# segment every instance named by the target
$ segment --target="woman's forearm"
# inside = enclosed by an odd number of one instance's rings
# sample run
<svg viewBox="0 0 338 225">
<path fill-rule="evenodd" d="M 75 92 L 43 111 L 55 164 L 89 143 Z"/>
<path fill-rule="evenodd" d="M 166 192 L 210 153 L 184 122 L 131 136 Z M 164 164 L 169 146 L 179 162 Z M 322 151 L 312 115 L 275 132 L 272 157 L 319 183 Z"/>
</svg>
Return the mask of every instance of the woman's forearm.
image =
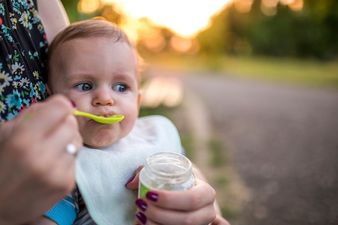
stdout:
<svg viewBox="0 0 338 225">
<path fill-rule="evenodd" d="M 39 14 L 45 29 L 47 36 L 48 42 L 50 43 L 58 33 L 59 32 L 69 25 L 69 20 L 65 10 L 62 4 L 59 0 L 37 0 Z"/>
</svg>

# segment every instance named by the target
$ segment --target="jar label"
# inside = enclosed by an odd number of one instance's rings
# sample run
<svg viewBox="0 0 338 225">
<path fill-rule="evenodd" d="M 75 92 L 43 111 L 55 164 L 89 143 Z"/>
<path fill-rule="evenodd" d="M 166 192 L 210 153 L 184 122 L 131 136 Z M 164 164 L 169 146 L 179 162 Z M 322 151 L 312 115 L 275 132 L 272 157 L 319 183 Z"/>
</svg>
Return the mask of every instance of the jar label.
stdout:
<svg viewBox="0 0 338 225">
<path fill-rule="evenodd" d="M 139 182 L 139 186 L 138 195 L 139 198 L 145 198 L 148 191 L 151 191 L 149 190 L 151 189 L 146 186 L 141 182 Z"/>
</svg>

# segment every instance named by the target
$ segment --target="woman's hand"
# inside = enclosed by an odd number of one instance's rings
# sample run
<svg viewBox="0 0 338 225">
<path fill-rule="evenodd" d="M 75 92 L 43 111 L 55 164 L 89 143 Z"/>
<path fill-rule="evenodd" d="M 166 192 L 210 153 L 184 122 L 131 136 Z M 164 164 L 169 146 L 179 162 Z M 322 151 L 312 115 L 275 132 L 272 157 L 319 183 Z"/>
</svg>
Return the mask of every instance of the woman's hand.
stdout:
<svg viewBox="0 0 338 225">
<path fill-rule="evenodd" d="M 197 179 L 197 185 L 190 189 L 185 191 L 171 191 L 155 190 L 148 192 L 145 199 L 137 199 L 135 202 L 138 208 L 136 215 L 137 221 L 138 224 L 157 225 L 203 225 L 209 224 L 212 225 L 230 225 L 227 221 L 219 215 L 217 215 L 214 205 L 215 199 L 215 191 L 209 184 L 202 180 Z M 127 188 L 132 189 L 136 189 L 138 180 L 138 175 L 127 184 Z"/>
<path fill-rule="evenodd" d="M 215 219 L 210 225 L 229 225 L 231 224 L 220 215 L 217 215 Z"/>
<path fill-rule="evenodd" d="M 73 189 L 74 185 L 74 155 L 67 154 L 66 149 L 67 144 L 71 143 L 75 145 L 79 148 L 82 142 L 78 129 L 76 120 L 72 114 L 73 108 L 71 104 L 65 97 L 59 96 L 55 96 L 42 103 L 36 103 L 21 113 L 18 117 L 11 121 L 0 124 L 0 201 L 0 224 L 22 224 L 33 220 L 39 216 L 56 202 Z"/>
</svg>

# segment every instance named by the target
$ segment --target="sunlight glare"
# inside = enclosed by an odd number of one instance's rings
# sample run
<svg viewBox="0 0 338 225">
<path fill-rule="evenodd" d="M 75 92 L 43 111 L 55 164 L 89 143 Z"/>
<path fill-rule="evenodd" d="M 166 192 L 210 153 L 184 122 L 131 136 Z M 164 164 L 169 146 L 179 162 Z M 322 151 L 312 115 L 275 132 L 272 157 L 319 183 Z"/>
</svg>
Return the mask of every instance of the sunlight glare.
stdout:
<svg viewBox="0 0 338 225">
<path fill-rule="evenodd" d="M 167 27 L 183 37 L 192 37 L 198 32 L 208 27 L 211 16 L 222 10 L 226 5 L 233 0 L 211 0 L 213 1 L 205 0 L 173 0 L 169 1 L 165 0 L 137 0 L 139 1 L 131 0 L 102 0 L 103 3 L 109 4 L 113 4 L 122 12 L 135 19 L 147 18 L 154 24 Z"/>
<path fill-rule="evenodd" d="M 253 3 L 254 0 L 235 0 L 234 3 L 234 5 L 237 11 L 241 13 L 246 13 L 250 12 L 252 7 Z"/>
<path fill-rule="evenodd" d="M 77 8 L 78 6 L 78 11 L 82 13 L 86 13 L 89 14 L 94 12 L 99 9 L 100 5 L 101 7 L 101 2 L 98 0 L 80 0 L 78 3 Z"/>
</svg>

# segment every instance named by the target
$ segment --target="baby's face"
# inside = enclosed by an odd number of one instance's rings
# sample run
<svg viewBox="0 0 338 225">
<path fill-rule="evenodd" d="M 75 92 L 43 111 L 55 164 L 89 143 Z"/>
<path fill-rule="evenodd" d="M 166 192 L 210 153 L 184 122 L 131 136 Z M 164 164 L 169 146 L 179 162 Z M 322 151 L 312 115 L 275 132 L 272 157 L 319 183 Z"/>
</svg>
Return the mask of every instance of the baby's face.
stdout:
<svg viewBox="0 0 338 225">
<path fill-rule="evenodd" d="M 136 67 L 137 64 L 135 55 L 131 47 L 126 42 L 119 42 L 115 43 L 109 38 L 96 38 L 73 39 L 64 43 L 55 50 L 50 63 L 49 88 L 53 94 L 58 93 L 64 94 L 75 103 L 77 109 L 97 115 L 104 116 L 110 116 L 116 114 L 121 114 L 125 116 L 124 120 L 120 123 L 109 125 L 100 124 L 88 119 L 80 117 L 78 118 L 79 128 L 85 144 L 91 147 L 102 148 L 110 145 L 128 134 L 131 130 L 138 115 L 139 105 L 139 94 Z"/>
</svg>

